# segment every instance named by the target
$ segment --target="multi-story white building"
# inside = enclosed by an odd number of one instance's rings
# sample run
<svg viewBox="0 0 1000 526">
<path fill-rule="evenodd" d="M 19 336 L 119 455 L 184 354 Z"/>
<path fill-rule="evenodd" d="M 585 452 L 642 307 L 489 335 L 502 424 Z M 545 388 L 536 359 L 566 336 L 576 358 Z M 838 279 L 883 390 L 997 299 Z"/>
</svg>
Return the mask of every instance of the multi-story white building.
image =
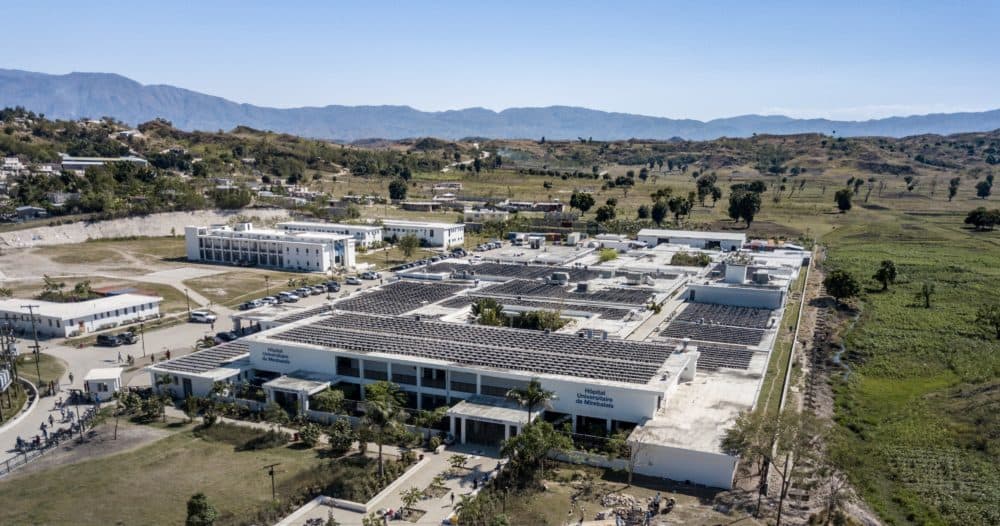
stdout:
<svg viewBox="0 0 1000 526">
<path fill-rule="evenodd" d="M 223 226 L 204 227 L 188 226 L 185 230 L 187 260 L 239 265 L 270 267 L 299 271 L 324 272 L 337 268 L 353 268 L 355 264 L 355 239 L 348 235 L 317 232 L 294 232 L 270 229 L 254 229 L 251 223 L 239 223 L 235 227 Z"/>
<path fill-rule="evenodd" d="M 35 329 L 41 337 L 68 337 L 159 317 L 159 306 L 162 301 L 162 297 L 134 294 L 120 294 L 86 301 L 61 303 L 35 300 L 14 299 L 0 300 L 0 323 L 9 322 L 18 332 L 30 336 Z M 34 328 L 29 310 L 23 306 L 34 305 Z"/>
<path fill-rule="evenodd" d="M 476 223 L 491 221 L 507 221 L 509 218 L 509 212 L 504 210 L 488 209 L 483 208 L 481 209 L 466 208 L 463 213 L 464 221 Z"/>
<path fill-rule="evenodd" d="M 464 245 L 464 224 L 457 224 L 387 219 L 383 222 L 383 237 L 388 240 L 401 238 L 407 235 L 415 235 L 424 244 L 429 247 L 449 248 Z"/>
<path fill-rule="evenodd" d="M 306 222 L 293 221 L 278 223 L 274 226 L 278 229 L 289 232 L 309 232 L 348 235 L 354 237 L 356 246 L 360 247 L 369 248 L 383 239 L 383 230 L 381 226 L 373 225 L 363 225 L 332 223 Z"/>
</svg>

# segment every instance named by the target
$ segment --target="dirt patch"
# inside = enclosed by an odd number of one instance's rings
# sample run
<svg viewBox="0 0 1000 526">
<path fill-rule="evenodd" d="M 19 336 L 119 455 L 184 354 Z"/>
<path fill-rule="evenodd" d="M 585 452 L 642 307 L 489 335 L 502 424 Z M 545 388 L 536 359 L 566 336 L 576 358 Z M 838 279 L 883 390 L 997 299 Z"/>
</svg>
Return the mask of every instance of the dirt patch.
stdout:
<svg viewBox="0 0 1000 526">
<path fill-rule="evenodd" d="M 797 229 L 784 225 L 768 221 L 761 221 L 753 222 L 748 230 L 743 222 L 735 223 L 733 221 L 717 220 L 707 224 L 706 228 L 710 231 L 728 231 L 746 233 L 748 238 L 783 239 L 796 239 L 802 237 L 803 232 Z"/>
<path fill-rule="evenodd" d="M 57 450 L 51 452 L 16 471 L 12 478 L 46 470 L 53 467 L 71 464 L 112 455 L 138 448 L 159 440 L 171 434 L 171 431 L 148 426 L 135 425 L 122 420 L 119 423 L 116 440 L 114 418 L 86 432 L 82 441 L 78 438 L 60 445 Z"/>
</svg>

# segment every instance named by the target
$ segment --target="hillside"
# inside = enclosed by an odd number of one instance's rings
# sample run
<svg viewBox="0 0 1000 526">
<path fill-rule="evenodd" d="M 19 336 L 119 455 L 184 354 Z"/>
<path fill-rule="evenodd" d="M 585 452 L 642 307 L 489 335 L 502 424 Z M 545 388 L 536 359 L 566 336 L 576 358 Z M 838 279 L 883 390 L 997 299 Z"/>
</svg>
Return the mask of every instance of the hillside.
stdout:
<svg viewBox="0 0 1000 526">
<path fill-rule="evenodd" d="M 455 139 L 466 137 L 574 139 L 582 137 L 606 140 L 637 138 L 665 140 L 676 137 L 692 140 L 707 140 L 722 137 L 747 137 L 757 134 L 835 133 L 839 136 L 877 136 L 898 137 L 928 133 L 947 134 L 1000 129 L 1000 110 L 972 113 L 960 113 L 886 118 L 866 121 L 836 121 L 824 119 L 797 119 L 781 116 L 748 115 L 706 121 L 676 119 L 600 111 L 576 107 L 512 108 L 497 112 L 481 108 L 434 112 L 420 111 L 407 106 L 329 106 L 280 109 L 244 104 L 168 85 L 143 85 L 120 75 L 101 73 L 76 73 L 53 75 L 15 70 L 0 70 L 0 106 L 19 106 L 56 118 L 67 119 L 111 117 L 133 125 L 158 118 L 167 119 L 182 131 L 231 129 L 239 125 L 308 137 L 345 141 L 372 138 L 394 139 L 427 136 Z"/>
</svg>

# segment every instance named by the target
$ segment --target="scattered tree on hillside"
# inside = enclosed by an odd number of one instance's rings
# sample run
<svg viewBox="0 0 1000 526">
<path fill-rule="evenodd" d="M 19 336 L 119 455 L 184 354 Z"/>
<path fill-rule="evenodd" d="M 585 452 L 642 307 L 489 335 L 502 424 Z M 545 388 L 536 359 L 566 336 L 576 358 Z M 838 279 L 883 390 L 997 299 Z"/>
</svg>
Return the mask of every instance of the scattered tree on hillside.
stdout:
<svg viewBox="0 0 1000 526">
<path fill-rule="evenodd" d="M 971 225 L 978 231 L 992 230 L 998 224 L 1000 224 L 1000 209 L 987 210 L 985 207 L 979 207 L 969 212 L 963 223 Z"/>
<path fill-rule="evenodd" d="M 992 186 L 992 182 L 988 180 L 978 182 L 975 188 L 976 188 L 977 197 L 985 200 L 987 198 L 991 195 Z"/>
<path fill-rule="evenodd" d="M 860 285 L 856 279 L 849 273 L 843 270 L 832 270 L 825 278 L 823 283 L 829 294 L 839 302 L 843 300 L 857 296 L 861 291 Z"/>
<path fill-rule="evenodd" d="M 848 211 L 852 208 L 852 191 L 846 188 L 837 191 L 834 196 L 836 204 L 841 213 Z"/>
<path fill-rule="evenodd" d="M 957 194 L 958 190 L 961 183 L 961 177 L 955 177 L 949 180 L 948 195 L 948 199 L 950 203 Z"/>
<path fill-rule="evenodd" d="M 744 189 L 737 189 L 730 192 L 728 212 L 729 217 L 735 221 L 743 219 L 746 223 L 748 229 L 753 221 L 756 214 L 760 211 L 761 203 L 760 193 Z"/>
<path fill-rule="evenodd" d="M 890 284 L 895 282 L 897 275 L 897 270 L 893 260 L 883 260 L 878 269 L 873 276 L 874 281 L 881 283 L 883 291 L 887 290 Z"/>
<path fill-rule="evenodd" d="M 650 212 L 651 218 L 658 226 L 662 224 L 669 212 L 669 207 L 666 201 L 662 200 L 658 200 L 653 205 Z"/>
<path fill-rule="evenodd" d="M 611 205 L 605 204 L 598 208 L 595 213 L 596 217 L 595 216 L 596 221 L 601 222 L 606 222 L 614 219 L 616 215 L 615 207 Z"/>
<path fill-rule="evenodd" d="M 982 324 L 986 327 L 990 328 L 995 334 L 997 339 L 1000 339 L 1000 304 L 993 304 L 991 305 L 984 305 L 979 308 L 975 321 Z"/>
<path fill-rule="evenodd" d="M 648 219 L 650 216 L 650 207 L 644 204 L 640 205 L 637 211 L 637 218 L 641 220 Z"/>
<path fill-rule="evenodd" d="M 705 199 L 710 196 L 714 196 L 717 189 L 721 197 L 721 192 L 716 185 L 717 179 L 717 175 L 713 173 L 711 174 L 703 175 L 696 180 L 697 193 L 698 202 L 703 206 L 705 205 Z M 713 197 L 713 204 L 717 198 Z"/>
<path fill-rule="evenodd" d="M 408 188 L 406 181 L 400 178 L 394 180 L 389 183 L 388 190 L 390 199 L 395 200 L 406 200 Z"/>
<path fill-rule="evenodd" d="M 931 308 L 931 300 L 936 291 L 936 287 L 934 282 L 930 280 L 925 280 L 922 284 L 916 295 L 918 301 L 922 300 L 925 308 Z"/>
<path fill-rule="evenodd" d="M 595 203 L 594 197 L 590 193 L 578 192 L 573 192 L 570 199 L 570 206 L 579 210 L 583 213 L 586 213 Z"/>
</svg>

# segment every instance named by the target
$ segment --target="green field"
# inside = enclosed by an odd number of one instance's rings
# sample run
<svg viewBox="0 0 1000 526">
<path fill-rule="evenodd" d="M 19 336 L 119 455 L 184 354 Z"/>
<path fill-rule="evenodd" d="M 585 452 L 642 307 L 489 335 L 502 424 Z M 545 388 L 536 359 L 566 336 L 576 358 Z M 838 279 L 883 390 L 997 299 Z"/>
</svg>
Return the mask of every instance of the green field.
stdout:
<svg viewBox="0 0 1000 526">
<path fill-rule="evenodd" d="M 1000 341 L 974 322 L 978 306 L 998 300 L 1000 233 L 973 232 L 960 227 L 964 214 L 929 215 L 899 214 L 879 222 L 841 228 L 823 239 L 829 247 L 828 267 L 848 269 L 860 278 L 868 278 L 882 259 L 891 259 L 899 266 L 900 280 L 887 292 L 879 292 L 873 281 L 862 298 L 860 319 L 846 332 L 845 341 L 853 369 L 847 380 L 837 385 L 837 418 L 848 441 L 837 451 L 867 501 L 889 524 L 995 524 L 1000 522 L 1000 471 L 996 470 L 1000 453 L 1000 423 L 996 411 L 1000 386 Z M 922 281 L 930 279 L 937 285 L 931 308 L 926 310 L 914 296 Z"/>
</svg>

